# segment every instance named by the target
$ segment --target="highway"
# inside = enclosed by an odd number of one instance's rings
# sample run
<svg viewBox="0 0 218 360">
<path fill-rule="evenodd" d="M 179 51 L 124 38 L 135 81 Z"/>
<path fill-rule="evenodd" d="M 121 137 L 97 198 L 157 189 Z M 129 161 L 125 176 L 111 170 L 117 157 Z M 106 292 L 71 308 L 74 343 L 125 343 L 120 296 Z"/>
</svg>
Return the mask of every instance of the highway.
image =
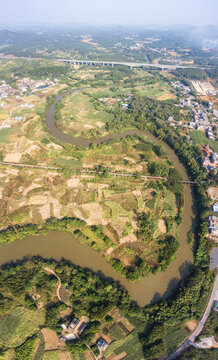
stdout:
<svg viewBox="0 0 218 360">
<path fill-rule="evenodd" d="M 151 67 L 161 69 L 167 69 L 171 70 L 179 68 L 198 68 L 205 69 L 208 67 L 202 67 L 195 65 L 190 66 L 186 65 L 168 64 L 162 64 L 146 63 L 126 62 L 105 61 L 101 60 L 94 60 L 68 59 L 58 59 L 59 62 L 70 63 L 70 64 L 79 65 L 93 65 L 114 66 L 120 65 L 130 67 L 130 68 L 135 67 Z"/>
<path fill-rule="evenodd" d="M 209 316 L 213 305 L 215 300 L 218 300 L 218 273 L 217 273 L 215 281 L 212 292 L 205 311 L 196 329 L 182 345 L 172 354 L 166 359 L 169 360 L 173 360 L 175 359 L 185 351 L 188 347 L 192 345 L 196 338 L 201 332 L 202 331 Z"/>
<path fill-rule="evenodd" d="M 49 59 L 37 57 L 36 58 L 8 55 L 0 55 L 0 59 L 13 59 L 34 60 L 40 60 L 38 61 L 45 60 L 50 60 L 67 63 L 81 65 L 93 65 L 114 66 L 118 66 L 116 65 L 126 66 L 131 68 L 136 67 L 140 67 L 149 68 L 151 67 L 164 70 L 165 69 L 173 70 L 175 69 L 192 68 L 207 69 L 212 67 L 210 66 L 204 66 L 204 67 L 192 64 L 191 66 L 189 65 L 166 64 L 145 63 L 127 62 L 106 61 L 100 60 L 92 60 L 86 59 L 88 60 L 76 59 L 63 59 L 49 58 Z"/>
</svg>

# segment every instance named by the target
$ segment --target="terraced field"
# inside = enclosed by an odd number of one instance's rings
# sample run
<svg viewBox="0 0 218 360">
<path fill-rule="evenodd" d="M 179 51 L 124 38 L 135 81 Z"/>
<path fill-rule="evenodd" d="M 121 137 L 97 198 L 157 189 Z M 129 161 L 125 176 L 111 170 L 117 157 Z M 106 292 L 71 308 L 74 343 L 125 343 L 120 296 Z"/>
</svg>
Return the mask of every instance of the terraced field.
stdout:
<svg viewBox="0 0 218 360">
<path fill-rule="evenodd" d="M 7 227 L 8 221 L 11 225 L 33 223 L 40 225 L 46 220 L 52 217 L 58 218 L 69 217 L 77 218 L 84 221 L 86 225 L 80 229 L 79 240 L 87 243 L 104 256 L 110 261 L 118 260 L 126 267 L 135 267 L 139 258 L 146 262 L 149 267 L 157 267 L 159 260 L 159 252 L 165 246 L 163 241 L 166 236 L 177 235 L 178 226 L 175 220 L 179 210 L 178 203 L 175 193 L 167 188 L 167 184 L 163 182 L 153 182 L 138 178 L 114 177 L 108 175 L 108 171 L 136 174 L 149 174 L 149 160 L 151 157 L 154 163 L 165 167 L 169 170 L 172 166 L 165 153 L 158 156 L 159 148 L 146 141 L 146 138 L 131 137 L 112 144 L 105 144 L 93 149 L 75 151 L 75 159 L 68 160 L 77 162 L 77 166 L 93 170 L 94 174 L 74 174 L 71 163 L 65 163 L 66 168 L 62 171 L 47 171 L 39 169 L 30 169 L 2 168 L 0 180 L 0 185 L 2 206 L 0 213 L 2 228 Z M 146 231 L 141 229 L 139 219 L 143 213 L 146 218 Z M 67 159 L 55 159 L 55 165 L 63 164 Z M 99 235 L 102 231 L 104 236 Z"/>
</svg>

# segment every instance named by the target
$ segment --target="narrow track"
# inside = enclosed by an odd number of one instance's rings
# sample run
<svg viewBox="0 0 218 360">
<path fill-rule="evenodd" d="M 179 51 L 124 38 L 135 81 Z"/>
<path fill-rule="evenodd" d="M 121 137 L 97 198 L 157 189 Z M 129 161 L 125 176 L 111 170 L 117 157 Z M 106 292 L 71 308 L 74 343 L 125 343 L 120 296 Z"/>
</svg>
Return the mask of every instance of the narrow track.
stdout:
<svg viewBox="0 0 218 360">
<path fill-rule="evenodd" d="M 61 170 L 69 170 L 73 172 L 81 173 L 100 174 L 104 174 L 104 172 L 102 171 L 89 170 L 84 168 L 80 169 L 66 168 L 50 166 L 42 165 L 36 165 L 19 163 L 11 162 L 0 162 L 0 165 L 7 166 L 11 166 L 18 167 L 39 169 L 50 170 L 56 170 L 54 171 Z M 155 180 L 159 181 L 166 180 L 175 180 L 159 176 L 141 175 L 141 179 L 147 180 Z M 107 173 L 111 176 L 130 177 L 135 178 L 138 176 L 135 174 L 120 173 L 112 172 Z M 176 181 L 179 181 L 185 184 L 197 184 L 197 182 L 186 180 L 180 180 L 176 179 Z"/>
</svg>

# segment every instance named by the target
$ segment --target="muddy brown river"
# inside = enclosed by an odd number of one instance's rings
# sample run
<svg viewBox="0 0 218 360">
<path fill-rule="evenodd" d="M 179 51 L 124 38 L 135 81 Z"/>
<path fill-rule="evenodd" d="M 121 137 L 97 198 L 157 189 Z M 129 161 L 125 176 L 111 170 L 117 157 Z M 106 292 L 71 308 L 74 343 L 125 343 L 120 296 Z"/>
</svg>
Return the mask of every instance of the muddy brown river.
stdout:
<svg viewBox="0 0 218 360">
<path fill-rule="evenodd" d="M 173 290 L 180 279 L 184 278 L 187 274 L 189 265 L 193 262 L 193 252 L 191 246 L 187 244 L 187 233 L 195 226 L 195 207 L 193 194 L 189 185 L 185 185 L 185 199 L 183 221 L 179 230 L 179 235 L 180 247 L 177 254 L 177 258 L 168 268 L 165 272 L 160 272 L 155 275 L 151 274 L 135 283 L 129 281 L 113 270 L 111 266 L 102 256 L 87 245 L 79 242 L 71 235 L 67 233 L 58 231 L 54 231 L 45 236 L 35 237 L 30 236 L 21 240 L 17 240 L 6 246 L 0 246 L 0 264 L 25 257 L 30 257 L 34 255 L 39 255 L 46 258 L 54 258 L 58 260 L 63 257 L 69 260 L 74 264 L 89 268 L 99 273 L 102 278 L 109 278 L 118 281 L 129 291 L 131 298 L 141 306 L 154 302 L 161 298 L 165 298 L 170 295 Z M 101 138 L 92 138 L 86 139 L 82 137 L 75 138 L 68 134 L 66 134 L 56 127 L 55 120 L 55 109 L 57 102 L 61 100 L 63 96 L 59 95 L 55 100 L 48 110 L 46 120 L 46 125 L 51 135 L 55 137 L 60 141 L 77 145 L 87 146 L 91 143 L 101 143 L 111 139 L 119 139 L 129 135 L 138 134 L 146 135 L 148 139 L 161 145 L 167 153 L 170 160 L 173 161 L 175 166 L 182 175 L 184 179 L 188 179 L 185 169 L 178 159 L 174 152 L 163 142 L 156 138 L 150 133 L 138 130 L 125 130 L 121 132 L 114 133 Z M 68 92 L 80 91 L 81 89 Z"/>
</svg>

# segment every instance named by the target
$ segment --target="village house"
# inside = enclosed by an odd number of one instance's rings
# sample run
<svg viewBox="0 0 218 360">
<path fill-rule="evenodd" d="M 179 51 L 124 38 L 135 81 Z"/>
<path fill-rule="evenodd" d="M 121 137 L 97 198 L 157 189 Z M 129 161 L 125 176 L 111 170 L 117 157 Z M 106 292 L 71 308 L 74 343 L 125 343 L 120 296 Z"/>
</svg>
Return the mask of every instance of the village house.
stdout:
<svg viewBox="0 0 218 360">
<path fill-rule="evenodd" d="M 218 237 L 218 218 L 215 216 L 209 216 L 209 231 L 212 236 L 217 237 Z"/>
<path fill-rule="evenodd" d="M 207 172 L 212 171 L 212 169 L 216 173 L 218 169 L 218 154 L 214 152 L 213 151 L 208 145 L 207 145 L 203 147 L 203 153 L 204 155 L 201 160 L 202 165 L 206 168 Z"/>
<path fill-rule="evenodd" d="M 105 339 L 104 338 L 100 338 L 97 344 L 97 346 L 99 350 L 104 352 L 108 347 L 109 345 Z"/>
<path fill-rule="evenodd" d="M 214 212 L 218 212 L 218 202 L 215 202 L 212 206 L 213 213 Z"/>
<path fill-rule="evenodd" d="M 62 329 L 63 329 L 61 337 L 59 339 L 60 342 L 67 341 L 71 341 L 79 338 L 79 337 L 83 332 L 87 326 L 89 321 L 87 317 L 82 317 L 80 321 L 76 318 L 74 318 L 72 322 L 67 326 L 64 324 L 61 325 Z"/>
</svg>

